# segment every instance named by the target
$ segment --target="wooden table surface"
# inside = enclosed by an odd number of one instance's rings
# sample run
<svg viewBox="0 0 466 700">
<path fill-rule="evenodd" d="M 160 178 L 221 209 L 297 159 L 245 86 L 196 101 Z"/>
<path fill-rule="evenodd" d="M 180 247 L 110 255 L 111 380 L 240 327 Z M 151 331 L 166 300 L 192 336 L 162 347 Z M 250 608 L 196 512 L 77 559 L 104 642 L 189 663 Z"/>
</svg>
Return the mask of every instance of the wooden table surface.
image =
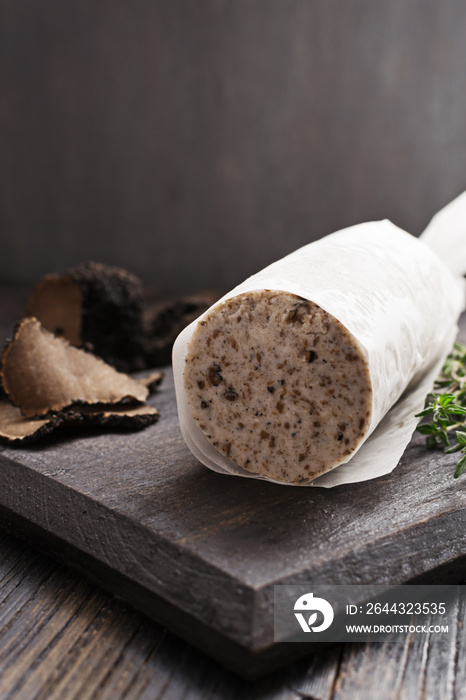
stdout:
<svg viewBox="0 0 466 700">
<path fill-rule="evenodd" d="M 9 535 L 0 533 L 0 697 L 5 700 L 103 699 L 114 700 L 172 699 L 227 700 L 265 699 L 270 700 L 343 700 L 361 698 L 368 700 L 460 699 L 466 697 L 466 632 L 462 624 L 465 610 L 458 609 L 458 633 L 455 640 L 446 644 L 434 636 L 410 635 L 395 642 L 379 644 L 340 644 L 252 683 L 242 680 L 202 653 L 84 579 Z"/>
<path fill-rule="evenodd" d="M 20 700 L 64 698 L 124 700 L 197 698 L 204 700 L 262 698 L 275 700 L 372 698 L 403 699 L 466 699 L 466 632 L 463 626 L 464 606 L 457 607 L 455 625 L 457 635 L 445 642 L 440 636 L 412 635 L 389 643 L 336 645 L 252 683 L 242 680 L 202 653 L 78 575 L 10 535 L 0 533 L 0 698 Z M 24 291 L 0 287 L 1 327 L 7 330 L 21 313 Z"/>
</svg>

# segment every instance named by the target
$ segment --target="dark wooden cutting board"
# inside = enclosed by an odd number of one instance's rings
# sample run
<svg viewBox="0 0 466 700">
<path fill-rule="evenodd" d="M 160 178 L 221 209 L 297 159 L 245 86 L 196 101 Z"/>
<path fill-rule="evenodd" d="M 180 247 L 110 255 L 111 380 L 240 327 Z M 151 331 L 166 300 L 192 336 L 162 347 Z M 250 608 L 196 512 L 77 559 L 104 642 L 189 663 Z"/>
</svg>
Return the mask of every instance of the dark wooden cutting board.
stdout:
<svg viewBox="0 0 466 700">
<path fill-rule="evenodd" d="M 0 447 L 0 520 L 2 526 L 32 542 L 55 557 L 71 565 L 243 675 L 255 676 L 309 649 L 309 645 L 273 644 L 273 585 L 279 583 L 403 583 L 416 580 L 450 583 L 463 579 L 466 571 L 466 478 L 452 479 L 455 457 L 424 450 L 422 437 L 414 437 L 395 472 L 373 481 L 326 490 L 288 487 L 215 474 L 198 463 L 183 443 L 178 426 L 171 369 L 167 368 L 165 379 L 158 394 L 152 400 L 162 413 L 161 421 L 140 433 L 62 432 L 27 448 Z"/>
</svg>

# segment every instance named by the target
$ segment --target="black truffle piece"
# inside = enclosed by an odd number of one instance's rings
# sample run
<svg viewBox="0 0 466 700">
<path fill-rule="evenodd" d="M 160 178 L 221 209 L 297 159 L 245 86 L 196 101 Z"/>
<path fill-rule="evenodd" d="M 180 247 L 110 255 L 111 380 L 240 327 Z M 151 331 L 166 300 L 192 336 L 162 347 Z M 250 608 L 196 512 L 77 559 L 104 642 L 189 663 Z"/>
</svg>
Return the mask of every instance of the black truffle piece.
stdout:
<svg viewBox="0 0 466 700">
<path fill-rule="evenodd" d="M 160 415 L 156 408 L 148 405 L 128 406 L 97 406 L 81 405 L 73 407 L 46 418 L 25 418 L 21 413 L 20 409 L 5 400 L 0 400 L 0 442 L 16 445 L 25 445 L 40 439 L 61 427 L 94 426 L 106 429 L 132 430 L 140 430 L 156 422 Z"/>
<path fill-rule="evenodd" d="M 74 346 L 87 348 L 118 369 L 125 372 L 141 370 L 146 366 L 144 356 L 143 289 L 141 281 L 127 270 L 93 262 L 86 262 L 62 275 L 48 274 L 37 285 L 28 302 L 26 315 L 36 317 L 48 331 L 67 339 Z"/>
<path fill-rule="evenodd" d="M 2 353 L 0 375 L 3 387 L 11 403 L 20 408 L 24 416 L 29 417 L 43 416 L 52 411 L 60 411 L 74 403 L 101 404 L 114 404 L 122 402 L 144 402 L 150 392 L 144 380 L 138 380 L 118 371 L 101 359 L 88 352 L 74 347 L 65 339 L 54 335 L 42 327 L 36 318 L 24 318 L 16 328 L 13 339 L 9 341 Z M 150 384 L 155 382 L 153 378 L 146 381 Z"/>
<path fill-rule="evenodd" d="M 145 338 L 145 351 L 146 363 L 148 367 L 170 364 L 173 344 L 179 333 L 220 298 L 221 293 L 216 291 L 205 291 L 197 294 L 154 301 L 147 303 L 144 312 Z"/>
</svg>

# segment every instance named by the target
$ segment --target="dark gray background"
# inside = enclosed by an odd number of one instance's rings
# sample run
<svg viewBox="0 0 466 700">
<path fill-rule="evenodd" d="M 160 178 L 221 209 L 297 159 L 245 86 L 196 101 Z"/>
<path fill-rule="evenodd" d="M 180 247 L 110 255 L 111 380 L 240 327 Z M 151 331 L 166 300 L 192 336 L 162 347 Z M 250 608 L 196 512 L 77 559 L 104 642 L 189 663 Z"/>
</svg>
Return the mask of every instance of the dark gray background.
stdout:
<svg viewBox="0 0 466 700">
<path fill-rule="evenodd" d="M 46 271 L 60 270 L 89 258 L 124 265 L 164 291 L 204 287 L 228 287 L 296 247 L 339 228 L 367 219 L 387 217 L 417 235 L 437 209 L 466 188 L 466 5 L 464 0 L 209 0 L 0 0 L 0 280 L 33 280 Z"/>
</svg>

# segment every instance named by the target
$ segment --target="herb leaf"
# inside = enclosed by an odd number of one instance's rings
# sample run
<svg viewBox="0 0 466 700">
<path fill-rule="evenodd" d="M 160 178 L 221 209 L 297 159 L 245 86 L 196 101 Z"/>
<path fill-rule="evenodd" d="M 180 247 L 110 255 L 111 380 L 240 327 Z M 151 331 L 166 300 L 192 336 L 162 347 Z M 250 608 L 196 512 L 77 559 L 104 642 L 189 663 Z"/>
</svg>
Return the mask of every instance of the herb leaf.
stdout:
<svg viewBox="0 0 466 700">
<path fill-rule="evenodd" d="M 447 358 L 439 376 L 434 385 L 434 391 L 427 396 L 425 408 L 415 416 L 422 419 L 416 428 L 418 432 L 426 436 L 426 445 L 428 449 L 433 449 L 441 446 L 445 448 L 445 452 L 449 454 L 457 452 L 462 453 L 454 471 L 454 478 L 457 478 L 466 471 L 466 344 L 456 342 L 452 351 Z"/>
</svg>

